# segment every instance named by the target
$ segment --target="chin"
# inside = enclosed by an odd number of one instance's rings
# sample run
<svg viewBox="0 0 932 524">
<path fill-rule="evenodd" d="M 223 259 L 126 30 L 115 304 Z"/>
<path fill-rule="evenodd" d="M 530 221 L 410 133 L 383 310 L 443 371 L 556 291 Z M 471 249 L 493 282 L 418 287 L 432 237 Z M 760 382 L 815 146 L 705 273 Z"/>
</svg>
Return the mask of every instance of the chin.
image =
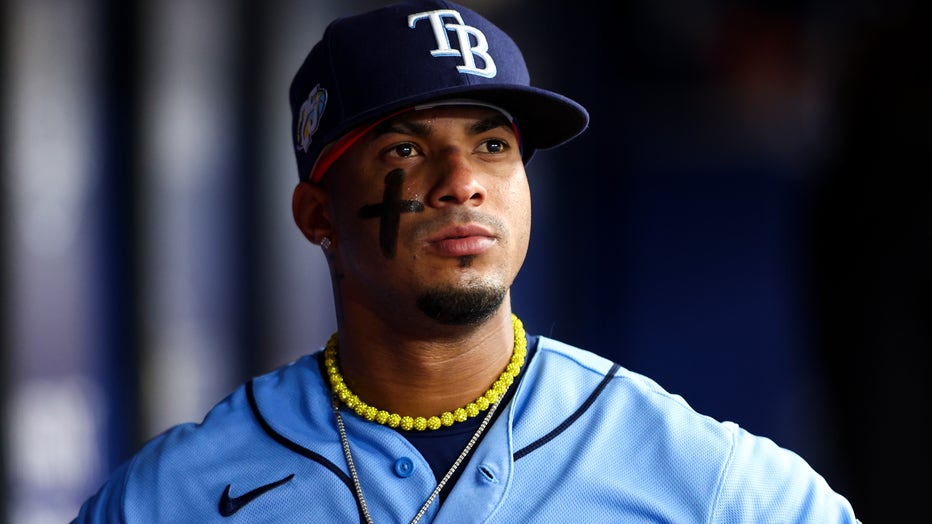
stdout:
<svg viewBox="0 0 932 524">
<path fill-rule="evenodd" d="M 507 286 L 484 286 L 465 289 L 445 288 L 428 291 L 418 298 L 417 303 L 418 308 L 427 316 L 441 323 L 449 325 L 474 325 L 479 324 L 492 317 L 502 304 L 507 293 Z"/>
</svg>

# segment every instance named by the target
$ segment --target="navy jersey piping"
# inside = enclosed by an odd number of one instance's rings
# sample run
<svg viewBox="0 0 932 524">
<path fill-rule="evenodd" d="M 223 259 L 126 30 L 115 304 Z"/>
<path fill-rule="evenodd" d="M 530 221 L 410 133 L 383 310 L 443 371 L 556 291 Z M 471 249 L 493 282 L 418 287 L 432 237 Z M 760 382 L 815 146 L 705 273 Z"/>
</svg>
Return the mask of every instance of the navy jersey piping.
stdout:
<svg viewBox="0 0 932 524">
<path fill-rule="evenodd" d="M 543 446 L 555 438 L 564 431 L 585 413 L 592 405 L 608 384 L 614 377 L 621 365 L 614 363 L 613 365 L 594 390 L 579 408 L 558 426 L 547 434 L 525 447 L 515 452 L 513 457 L 515 461 Z"/>
<path fill-rule="evenodd" d="M 308 449 L 288 439 L 274 430 L 264 418 L 258 408 L 254 392 L 253 381 L 249 380 L 246 384 L 246 393 L 250 408 L 253 414 L 263 431 L 279 444 L 294 452 L 306 457 L 322 465 L 335 474 L 346 486 L 357 505 L 361 523 L 365 522 L 361 507 L 354 494 L 354 489 L 351 478 L 330 461 L 319 454 Z"/>
</svg>

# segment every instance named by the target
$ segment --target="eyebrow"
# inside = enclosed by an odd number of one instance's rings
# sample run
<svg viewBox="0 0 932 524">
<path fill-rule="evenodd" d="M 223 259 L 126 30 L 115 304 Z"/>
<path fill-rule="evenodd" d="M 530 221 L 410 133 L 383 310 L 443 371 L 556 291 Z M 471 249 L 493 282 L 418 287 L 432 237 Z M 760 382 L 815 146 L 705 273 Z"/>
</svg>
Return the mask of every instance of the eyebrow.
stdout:
<svg viewBox="0 0 932 524">
<path fill-rule="evenodd" d="M 407 121 L 397 122 L 399 121 L 387 121 L 378 125 L 373 131 L 373 136 L 376 137 L 383 135 L 392 133 L 413 135 L 421 137 L 429 135 L 431 130 L 430 126 L 421 122 Z"/>
<path fill-rule="evenodd" d="M 487 118 L 475 122 L 470 128 L 471 134 L 480 134 L 499 127 L 504 127 L 510 130 L 512 129 L 512 124 L 503 114 L 497 114 Z"/>
<path fill-rule="evenodd" d="M 431 126 L 425 123 L 414 121 L 386 121 L 376 126 L 372 132 L 374 137 L 392 133 L 404 134 L 422 137 L 428 136 L 431 132 Z M 473 135 L 477 135 L 499 127 L 504 127 L 508 129 L 512 129 L 512 123 L 503 115 L 497 114 L 477 121 L 470 125 L 468 129 L 469 134 Z"/>
</svg>

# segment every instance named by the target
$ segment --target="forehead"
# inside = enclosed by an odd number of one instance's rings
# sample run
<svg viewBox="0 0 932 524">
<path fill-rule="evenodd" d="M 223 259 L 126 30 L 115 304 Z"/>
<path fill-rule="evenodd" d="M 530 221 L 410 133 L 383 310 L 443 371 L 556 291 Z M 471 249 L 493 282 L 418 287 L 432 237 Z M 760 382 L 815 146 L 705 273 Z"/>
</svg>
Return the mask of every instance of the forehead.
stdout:
<svg viewBox="0 0 932 524">
<path fill-rule="evenodd" d="M 368 133 L 372 138 L 386 133 L 397 132 L 407 133 L 416 131 L 429 132 L 435 127 L 444 126 L 459 127 L 471 134 L 477 134 L 493 128 L 502 127 L 511 128 L 511 123 L 508 117 L 502 113 L 491 108 L 477 106 L 455 105 L 410 110 L 387 119 L 376 126 Z"/>
</svg>

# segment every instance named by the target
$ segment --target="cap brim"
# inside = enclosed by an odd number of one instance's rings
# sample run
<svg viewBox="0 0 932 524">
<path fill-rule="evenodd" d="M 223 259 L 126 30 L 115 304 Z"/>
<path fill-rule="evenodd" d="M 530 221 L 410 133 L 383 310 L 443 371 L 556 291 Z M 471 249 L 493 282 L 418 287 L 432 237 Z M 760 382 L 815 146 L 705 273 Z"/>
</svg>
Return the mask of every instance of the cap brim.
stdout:
<svg viewBox="0 0 932 524">
<path fill-rule="evenodd" d="M 512 113 L 522 134 L 522 138 L 526 147 L 537 149 L 553 148 L 569 141 L 580 134 L 588 127 L 589 115 L 581 105 L 570 99 L 556 93 L 529 86 L 511 86 L 500 88 L 490 86 L 474 87 L 463 93 L 471 98 L 489 102 L 502 107 Z"/>
<path fill-rule="evenodd" d="M 526 160 L 535 150 L 553 148 L 569 141 L 583 132 L 588 126 L 589 114 L 580 104 L 560 94 L 531 86 L 482 84 L 484 85 L 457 86 L 442 90 L 435 90 L 427 96 L 421 95 L 400 99 L 362 113 L 351 119 L 347 119 L 330 140 L 334 140 L 365 123 L 405 108 L 428 102 L 451 98 L 468 98 L 486 102 L 502 107 L 513 115 L 521 132 Z"/>
</svg>

